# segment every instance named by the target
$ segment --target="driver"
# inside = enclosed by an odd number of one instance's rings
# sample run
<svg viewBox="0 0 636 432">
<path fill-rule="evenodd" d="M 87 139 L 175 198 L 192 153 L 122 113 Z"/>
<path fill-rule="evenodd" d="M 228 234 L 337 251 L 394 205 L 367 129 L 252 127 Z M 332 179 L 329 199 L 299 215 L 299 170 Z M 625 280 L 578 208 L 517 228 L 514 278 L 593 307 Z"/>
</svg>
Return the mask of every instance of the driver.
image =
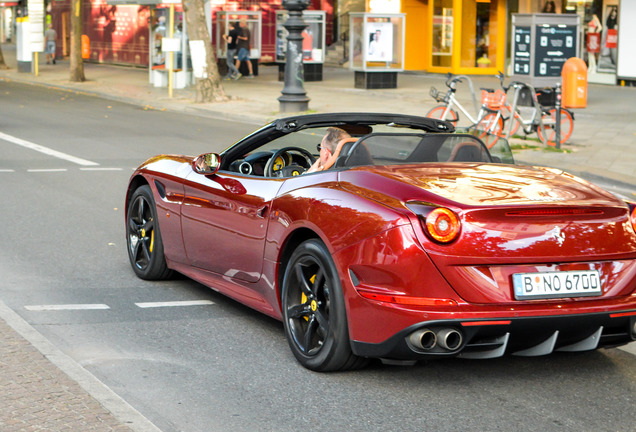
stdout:
<svg viewBox="0 0 636 432">
<path fill-rule="evenodd" d="M 338 143 L 345 139 L 352 138 L 345 130 L 335 127 L 329 127 L 320 144 L 320 151 L 318 159 L 314 163 L 305 173 L 309 173 L 326 170 L 332 165 L 327 163 L 331 158 L 337 147 Z"/>
</svg>

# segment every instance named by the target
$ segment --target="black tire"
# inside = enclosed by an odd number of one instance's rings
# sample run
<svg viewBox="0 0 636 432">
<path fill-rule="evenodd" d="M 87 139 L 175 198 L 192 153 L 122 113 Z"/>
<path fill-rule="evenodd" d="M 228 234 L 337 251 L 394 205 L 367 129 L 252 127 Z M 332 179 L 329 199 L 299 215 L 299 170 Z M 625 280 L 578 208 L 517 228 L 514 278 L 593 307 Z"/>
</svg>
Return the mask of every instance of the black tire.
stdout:
<svg viewBox="0 0 636 432">
<path fill-rule="evenodd" d="M 351 351 L 343 293 L 336 267 L 326 246 L 318 240 L 312 239 L 300 244 L 293 253 L 285 271 L 282 290 L 283 319 L 286 337 L 294 355 L 301 364 L 308 369 L 322 372 L 353 369 L 365 366 L 367 359 L 356 356 Z"/>
<path fill-rule="evenodd" d="M 139 278 L 146 280 L 161 280 L 169 278 L 173 272 L 167 266 L 165 258 L 162 240 L 158 223 L 156 207 L 149 185 L 142 185 L 134 191 L 129 202 L 127 214 L 126 227 L 127 248 L 130 262 L 133 270 Z"/>
</svg>

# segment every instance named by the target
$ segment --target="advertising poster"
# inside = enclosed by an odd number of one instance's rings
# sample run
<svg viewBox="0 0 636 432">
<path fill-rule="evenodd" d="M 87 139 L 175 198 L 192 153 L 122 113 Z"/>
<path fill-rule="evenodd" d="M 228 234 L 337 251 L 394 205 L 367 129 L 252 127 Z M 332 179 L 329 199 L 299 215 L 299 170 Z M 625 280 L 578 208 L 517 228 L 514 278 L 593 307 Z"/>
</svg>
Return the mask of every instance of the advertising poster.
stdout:
<svg viewBox="0 0 636 432">
<path fill-rule="evenodd" d="M 391 61 L 393 56 L 393 27 L 391 22 L 381 22 L 379 23 L 368 23 L 367 28 L 367 40 L 368 44 L 367 55 L 367 61 Z"/>
<path fill-rule="evenodd" d="M 606 6 L 602 23 L 603 25 L 601 47 L 597 70 L 600 72 L 616 73 L 617 52 L 618 42 L 618 5 L 611 4 Z"/>
</svg>

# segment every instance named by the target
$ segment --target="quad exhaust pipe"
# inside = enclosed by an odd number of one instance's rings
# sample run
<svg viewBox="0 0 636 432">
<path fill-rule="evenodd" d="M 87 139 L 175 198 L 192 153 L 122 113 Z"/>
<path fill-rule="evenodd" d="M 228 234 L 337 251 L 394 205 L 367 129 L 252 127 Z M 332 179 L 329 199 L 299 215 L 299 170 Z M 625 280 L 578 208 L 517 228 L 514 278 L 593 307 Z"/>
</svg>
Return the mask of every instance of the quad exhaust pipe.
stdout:
<svg viewBox="0 0 636 432">
<path fill-rule="evenodd" d="M 437 334 L 438 344 L 443 348 L 450 351 L 454 351 L 460 347 L 463 341 L 463 338 L 460 332 L 454 329 L 441 329 Z"/>
<path fill-rule="evenodd" d="M 411 345 L 420 350 L 429 351 L 437 347 L 441 348 L 448 351 L 455 351 L 462 345 L 463 339 L 462 333 L 453 328 L 445 328 L 434 331 L 427 328 L 414 331 L 409 337 L 409 341 Z"/>
</svg>

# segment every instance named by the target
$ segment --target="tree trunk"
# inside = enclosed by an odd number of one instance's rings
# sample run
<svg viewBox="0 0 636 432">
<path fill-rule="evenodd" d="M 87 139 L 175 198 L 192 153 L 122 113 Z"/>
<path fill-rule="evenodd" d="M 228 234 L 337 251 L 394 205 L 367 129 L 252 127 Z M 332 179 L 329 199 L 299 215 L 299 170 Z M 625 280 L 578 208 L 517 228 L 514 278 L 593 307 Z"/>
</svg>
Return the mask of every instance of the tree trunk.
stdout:
<svg viewBox="0 0 636 432">
<path fill-rule="evenodd" d="M 204 9 L 204 4 L 203 0 L 183 0 L 183 7 L 187 23 L 188 36 L 190 41 L 202 41 L 205 48 L 205 72 L 203 77 L 195 77 L 196 103 L 215 102 L 223 102 L 229 100 L 221 84 L 221 80 L 216 61 L 216 56 L 211 47 L 211 40 L 206 23 Z"/>
<path fill-rule="evenodd" d="M 0 69 L 8 69 L 8 67 L 5 62 L 3 55 L 1 45 L 0 48 Z"/>
<path fill-rule="evenodd" d="M 81 8 L 81 0 L 71 0 L 71 26 L 70 49 L 70 81 L 75 82 L 81 82 L 85 81 L 84 69 L 81 50 L 82 21 Z"/>
</svg>

